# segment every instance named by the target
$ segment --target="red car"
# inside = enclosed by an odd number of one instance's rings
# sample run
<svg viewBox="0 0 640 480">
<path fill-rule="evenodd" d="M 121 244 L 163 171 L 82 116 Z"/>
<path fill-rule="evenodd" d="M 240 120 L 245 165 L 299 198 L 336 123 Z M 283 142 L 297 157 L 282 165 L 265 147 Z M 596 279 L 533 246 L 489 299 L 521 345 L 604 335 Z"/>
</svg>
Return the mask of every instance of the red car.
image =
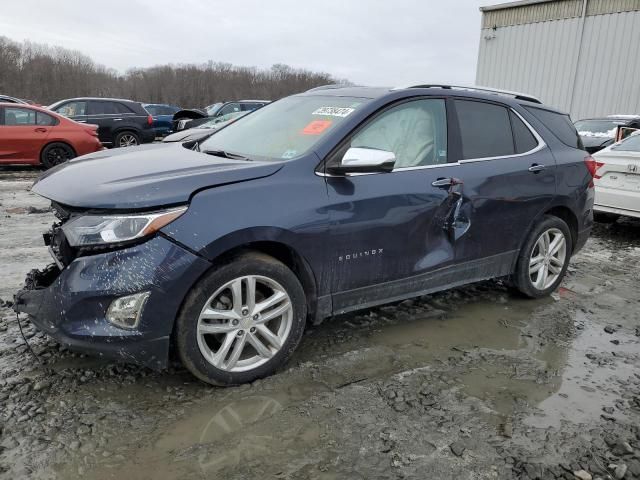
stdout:
<svg viewBox="0 0 640 480">
<path fill-rule="evenodd" d="M 42 165 L 47 168 L 57 165 L 78 156 L 98 151 L 103 147 L 97 136 L 97 126 L 79 123 L 40 107 L 25 104 L 5 103 L 0 103 L 0 164 L 23 164 Z"/>
</svg>

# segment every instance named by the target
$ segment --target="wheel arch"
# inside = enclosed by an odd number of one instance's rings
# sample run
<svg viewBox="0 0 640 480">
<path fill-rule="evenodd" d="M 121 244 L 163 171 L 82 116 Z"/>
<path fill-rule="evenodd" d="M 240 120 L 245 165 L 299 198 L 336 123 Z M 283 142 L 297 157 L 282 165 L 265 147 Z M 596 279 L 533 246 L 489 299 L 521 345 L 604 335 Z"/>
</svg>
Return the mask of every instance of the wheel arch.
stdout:
<svg viewBox="0 0 640 480">
<path fill-rule="evenodd" d="M 252 252 L 262 253 L 276 259 L 288 267 L 296 276 L 300 282 L 305 293 L 307 304 L 307 308 L 309 316 L 313 316 L 317 305 L 317 291 L 318 291 L 316 279 L 310 264 L 297 250 L 290 245 L 281 241 L 273 240 L 255 240 L 238 245 L 222 252 L 212 259 L 212 268 L 216 268 L 219 265 L 229 262 L 245 253 Z"/>
<path fill-rule="evenodd" d="M 578 238 L 578 221 L 577 217 L 571 209 L 565 206 L 559 205 L 551 208 L 544 212 L 544 215 L 549 215 L 557 217 L 564 221 L 568 226 L 571 234 L 572 246 L 572 251 L 574 251 L 577 244 Z"/>
</svg>

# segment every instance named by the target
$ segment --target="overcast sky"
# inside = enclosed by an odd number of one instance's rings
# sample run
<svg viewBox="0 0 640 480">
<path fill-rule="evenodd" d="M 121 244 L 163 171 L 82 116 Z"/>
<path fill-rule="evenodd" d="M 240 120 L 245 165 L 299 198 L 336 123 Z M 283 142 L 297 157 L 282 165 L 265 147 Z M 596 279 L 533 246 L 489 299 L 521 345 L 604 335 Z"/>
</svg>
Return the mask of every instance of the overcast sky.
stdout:
<svg viewBox="0 0 640 480">
<path fill-rule="evenodd" d="M 112 0 L 106 1 L 78 0 L 51 1 L 31 0 L 4 0 L 0 15 L 0 34 L 18 41 L 27 40 L 79 50 L 92 57 L 94 61 L 123 72 L 132 67 L 144 67 L 167 63 L 201 63 L 209 60 L 229 62 L 237 65 L 267 67 L 277 63 L 326 72 L 359 84 L 392 86 L 429 82 L 474 84 L 480 30 L 479 6 L 498 2 L 474 0 L 325 0 L 310 2 L 295 0 L 152 0 Z"/>
</svg>

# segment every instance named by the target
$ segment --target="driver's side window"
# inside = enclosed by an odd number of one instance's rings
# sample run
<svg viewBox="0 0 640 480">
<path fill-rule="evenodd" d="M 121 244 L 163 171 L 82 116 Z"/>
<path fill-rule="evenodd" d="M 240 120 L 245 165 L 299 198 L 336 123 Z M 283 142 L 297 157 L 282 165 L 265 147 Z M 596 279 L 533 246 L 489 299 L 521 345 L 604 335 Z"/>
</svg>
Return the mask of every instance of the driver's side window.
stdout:
<svg viewBox="0 0 640 480">
<path fill-rule="evenodd" d="M 445 101 L 441 99 L 422 99 L 402 103 L 383 112 L 353 136 L 350 146 L 354 147 L 378 149 L 393 152 L 396 157 L 395 169 L 442 164 L 447 163 L 447 127 Z"/>
</svg>

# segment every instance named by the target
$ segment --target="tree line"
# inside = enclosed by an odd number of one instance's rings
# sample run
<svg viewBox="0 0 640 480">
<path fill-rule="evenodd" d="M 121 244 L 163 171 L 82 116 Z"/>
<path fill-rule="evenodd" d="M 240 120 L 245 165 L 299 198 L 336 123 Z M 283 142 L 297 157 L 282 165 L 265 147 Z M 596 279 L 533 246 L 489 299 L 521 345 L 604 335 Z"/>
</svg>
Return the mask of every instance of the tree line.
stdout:
<svg viewBox="0 0 640 480">
<path fill-rule="evenodd" d="M 74 50 L 28 42 L 16 42 L 0 35 L 0 94 L 33 100 L 39 104 L 48 105 L 60 99 L 88 96 L 127 98 L 147 103 L 168 103 L 186 108 L 201 107 L 220 101 L 248 98 L 273 100 L 318 86 L 335 83 L 349 83 L 344 80 L 339 80 L 327 73 L 294 68 L 281 64 L 273 65 L 270 69 L 236 66 L 231 64 L 211 61 L 201 64 L 172 64 L 143 68 L 133 68 L 122 74 L 115 70 L 96 63 L 88 56 Z"/>
</svg>

